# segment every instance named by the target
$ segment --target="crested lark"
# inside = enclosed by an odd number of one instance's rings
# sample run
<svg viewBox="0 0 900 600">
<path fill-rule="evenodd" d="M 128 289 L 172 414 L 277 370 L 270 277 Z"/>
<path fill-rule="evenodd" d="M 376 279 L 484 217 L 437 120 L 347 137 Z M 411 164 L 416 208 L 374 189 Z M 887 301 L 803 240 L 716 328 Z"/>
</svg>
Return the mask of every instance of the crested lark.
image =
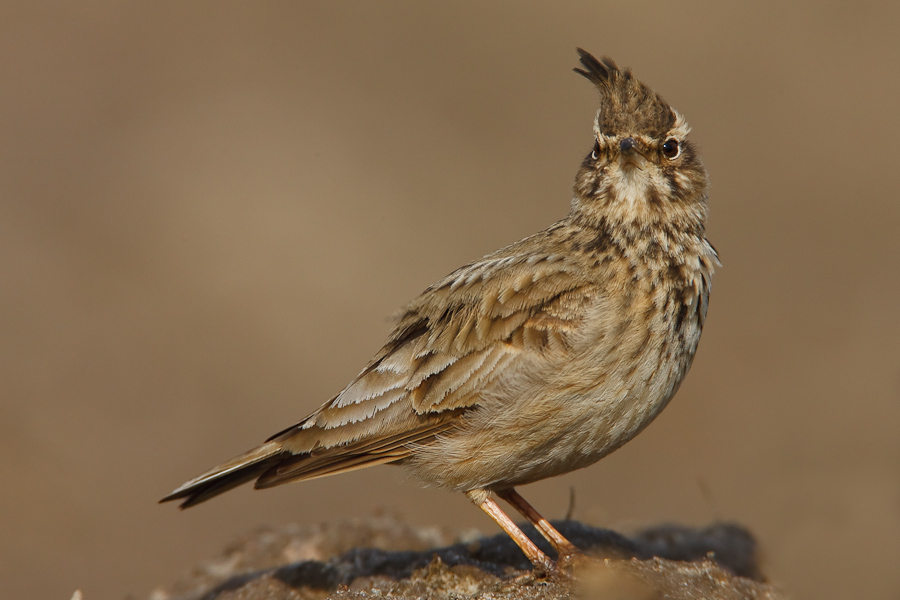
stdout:
<svg viewBox="0 0 900 600">
<path fill-rule="evenodd" d="M 581 67 L 575 70 L 597 86 L 601 105 L 593 126 L 593 146 L 577 172 L 570 214 L 545 230 L 466 265 L 428 288 L 404 308 L 386 344 L 347 387 L 301 422 L 271 437 L 266 443 L 191 480 L 162 500 L 183 499 L 182 507 L 189 507 L 253 479 L 257 489 L 389 463 L 403 465 L 423 484 L 464 492 L 508 533 L 540 571 L 553 571 L 554 563 L 532 543 L 492 499 L 492 491 L 510 503 L 553 545 L 562 560 L 578 551 L 517 493 L 513 487 L 588 466 L 632 439 L 666 406 L 690 367 L 704 322 L 716 252 L 706 239 L 707 176 L 694 147 L 687 139 L 689 125 L 662 97 L 607 58 L 599 60 L 579 48 Z"/>
</svg>

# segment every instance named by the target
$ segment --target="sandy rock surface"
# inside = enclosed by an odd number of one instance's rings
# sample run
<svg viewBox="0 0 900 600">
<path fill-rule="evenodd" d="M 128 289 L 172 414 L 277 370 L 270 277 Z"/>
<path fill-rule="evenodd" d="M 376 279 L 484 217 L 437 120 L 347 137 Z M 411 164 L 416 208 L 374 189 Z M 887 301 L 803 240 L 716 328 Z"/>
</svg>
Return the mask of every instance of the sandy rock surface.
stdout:
<svg viewBox="0 0 900 600">
<path fill-rule="evenodd" d="M 455 598 L 530 599 L 535 598 L 673 599 L 783 599 L 783 593 L 765 581 L 757 565 L 756 542 L 745 529 L 732 524 L 717 524 L 701 529 L 667 526 L 652 528 L 630 537 L 571 521 L 555 522 L 559 530 L 589 555 L 561 576 L 535 578 L 525 557 L 504 534 L 484 538 L 477 532 L 452 532 L 445 529 L 412 527 L 393 517 L 373 517 L 311 526 L 292 526 L 258 531 L 230 545 L 220 557 L 203 562 L 175 584 L 154 591 L 149 600 L 266 600 L 403 598 Z M 550 550 L 533 530 L 526 530 L 549 554 Z"/>
</svg>

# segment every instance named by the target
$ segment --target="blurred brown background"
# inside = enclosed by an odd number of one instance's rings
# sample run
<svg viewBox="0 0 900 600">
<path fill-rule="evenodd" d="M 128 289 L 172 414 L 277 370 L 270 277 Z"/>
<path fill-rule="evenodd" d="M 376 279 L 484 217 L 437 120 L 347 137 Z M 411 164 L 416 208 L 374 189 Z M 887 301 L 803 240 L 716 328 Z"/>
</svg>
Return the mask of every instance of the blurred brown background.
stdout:
<svg viewBox="0 0 900 600">
<path fill-rule="evenodd" d="M 590 85 L 572 72 L 576 45 L 614 58 L 662 93 L 691 123 L 712 179 L 710 235 L 725 265 L 716 275 L 707 329 L 693 370 L 672 406 L 635 442 L 590 469 L 527 487 L 523 493 L 551 518 L 564 516 L 574 486 L 576 519 L 625 531 L 664 520 L 703 525 L 719 518 L 745 523 L 759 536 L 768 573 L 798 598 L 897 598 L 900 593 L 900 248 L 897 167 L 900 139 L 900 11 L 896 2 L 598 2 L 559 5 L 512 2 L 4 3 L 0 9 L 0 468 L 0 581 L 8 598 L 67 598 L 79 587 L 87 599 L 142 597 L 261 523 L 318 522 L 388 509 L 417 524 L 497 529 L 462 496 L 419 488 L 388 467 L 261 492 L 242 488 L 186 513 L 154 502 L 177 485 L 306 415 L 354 376 L 388 334 L 387 316 L 434 280 L 469 260 L 544 227 L 567 213 L 574 170 L 589 149 L 596 96 Z"/>
</svg>

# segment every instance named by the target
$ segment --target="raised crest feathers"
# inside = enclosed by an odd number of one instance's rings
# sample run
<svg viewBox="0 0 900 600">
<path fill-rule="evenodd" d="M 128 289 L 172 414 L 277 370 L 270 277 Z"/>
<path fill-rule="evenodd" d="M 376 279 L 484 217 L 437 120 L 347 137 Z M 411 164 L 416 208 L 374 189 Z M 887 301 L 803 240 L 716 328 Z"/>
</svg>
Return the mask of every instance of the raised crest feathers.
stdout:
<svg viewBox="0 0 900 600">
<path fill-rule="evenodd" d="M 633 78 L 629 68 L 622 72 L 611 58 L 605 56 L 598 59 L 588 52 L 580 48 L 576 48 L 580 57 L 580 61 L 585 69 L 577 68 L 572 69 L 595 84 L 599 88 L 608 88 L 618 77 L 622 77 L 627 80 Z"/>
<path fill-rule="evenodd" d="M 631 133 L 642 131 L 655 136 L 661 136 L 675 125 L 677 115 L 660 95 L 633 76 L 630 69 L 621 70 L 610 57 L 597 58 L 583 49 L 577 48 L 583 68 L 573 68 L 575 72 L 585 77 L 595 85 L 600 93 L 602 101 L 596 124 L 600 131 L 608 135 L 613 135 L 627 131 Z"/>
</svg>

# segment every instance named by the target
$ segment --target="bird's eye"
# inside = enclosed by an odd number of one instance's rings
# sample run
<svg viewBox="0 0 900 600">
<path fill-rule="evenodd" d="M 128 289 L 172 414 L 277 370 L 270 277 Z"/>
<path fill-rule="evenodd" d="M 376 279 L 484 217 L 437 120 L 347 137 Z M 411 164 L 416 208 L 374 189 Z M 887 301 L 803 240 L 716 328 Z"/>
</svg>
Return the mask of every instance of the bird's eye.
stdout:
<svg viewBox="0 0 900 600">
<path fill-rule="evenodd" d="M 671 160 L 675 159 L 680 155 L 681 151 L 681 145 L 679 141 L 673 138 L 668 138 L 662 146 L 663 155 L 667 158 Z"/>
<path fill-rule="evenodd" d="M 599 140 L 595 140 L 595 142 L 592 150 L 591 157 L 593 160 L 597 160 L 599 158 L 600 154 L 600 149 Z"/>
</svg>

